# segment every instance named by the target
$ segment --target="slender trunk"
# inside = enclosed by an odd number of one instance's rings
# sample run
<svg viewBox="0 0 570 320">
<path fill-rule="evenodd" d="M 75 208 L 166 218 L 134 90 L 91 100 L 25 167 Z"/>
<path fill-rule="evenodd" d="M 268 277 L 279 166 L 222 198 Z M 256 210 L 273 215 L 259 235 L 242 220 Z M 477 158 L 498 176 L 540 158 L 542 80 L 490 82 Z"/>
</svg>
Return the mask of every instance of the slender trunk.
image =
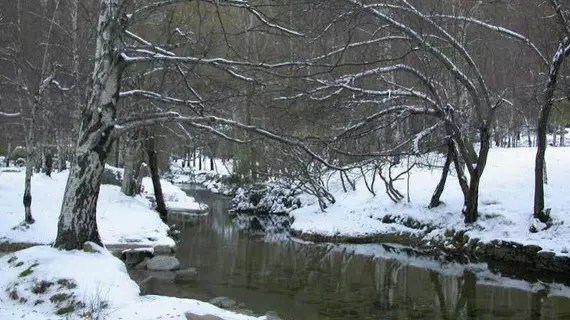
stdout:
<svg viewBox="0 0 570 320">
<path fill-rule="evenodd" d="M 34 223 L 31 208 L 32 201 L 31 188 L 31 180 L 33 172 L 35 157 L 35 138 L 36 116 L 41 102 L 41 98 L 44 91 L 51 82 L 54 76 L 52 73 L 46 80 L 42 79 L 34 98 L 33 105 L 31 106 L 31 110 L 29 127 L 27 128 L 28 132 L 26 139 L 26 150 L 27 156 L 26 163 L 25 180 L 23 200 L 25 219 L 25 223 Z"/>
<path fill-rule="evenodd" d="M 134 174 L 135 164 L 135 147 L 134 137 L 130 137 L 126 142 L 124 160 L 125 158 L 123 179 L 122 183 L 121 190 L 125 195 L 130 196 L 134 196 L 134 190 L 135 178 Z"/>
<path fill-rule="evenodd" d="M 9 140 L 8 144 L 8 148 L 6 154 L 5 162 L 5 166 L 8 167 L 10 166 L 10 159 L 11 147 L 11 143 Z"/>
<path fill-rule="evenodd" d="M 58 132 L 56 138 L 57 157 L 58 161 L 57 164 L 57 168 L 59 172 L 63 171 L 65 166 L 64 167 L 65 162 L 64 147 L 62 146 L 63 142 L 61 137 L 61 133 Z"/>
<path fill-rule="evenodd" d="M 120 154 L 120 138 L 117 138 L 114 145 L 115 151 L 115 163 L 114 163 L 116 168 L 119 168 L 120 166 L 120 160 L 119 162 Z"/>
<path fill-rule="evenodd" d="M 558 74 L 565 57 L 570 51 L 566 51 L 570 43 L 570 39 L 566 38 L 563 42 L 561 42 L 555 55 L 550 68 L 548 81 L 546 85 L 544 100 L 544 104 L 540 111 L 537 129 L 537 151 L 535 161 L 535 182 L 534 205 L 534 217 L 543 220 L 548 218 L 544 216 L 544 184 L 545 154 L 547 146 L 546 134 L 550 114 L 553 104 L 553 97 L 557 86 Z"/>
<path fill-rule="evenodd" d="M 52 168 L 53 164 L 53 159 L 51 153 L 47 153 L 45 157 L 45 170 L 46 176 L 51 177 Z"/>
<path fill-rule="evenodd" d="M 456 143 L 455 145 L 455 141 L 453 145 L 454 147 L 454 154 L 456 155 L 453 159 L 454 164 L 456 171 L 458 182 L 459 184 L 465 199 L 468 197 L 468 191 L 469 189 L 467 179 L 465 173 L 464 167 L 465 165 L 461 159 L 458 155 Z"/>
<path fill-rule="evenodd" d="M 429 204 L 428 208 L 435 208 L 441 204 L 440 198 L 444 190 L 449 171 L 451 163 L 452 163 L 455 156 L 454 151 L 453 142 L 451 141 L 448 143 L 446 159 L 443 167 L 441 177 L 431 198 L 430 204 Z"/>
<path fill-rule="evenodd" d="M 58 225 L 58 231 L 54 246 L 60 248 L 69 250 L 80 249 L 86 241 L 92 241 L 98 244 L 102 244 L 97 228 L 96 211 L 98 197 L 104 169 L 105 160 L 112 144 L 112 136 L 116 114 L 116 106 L 119 96 L 121 75 L 124 67 L 120 56 L 123 44 L 120 38 L 123 20 L 119 19 L 121 7 L 118 0 L 102 0 L 99 15 L 99 20 L 97 30 L 97 42 L 94 68 L 88 103 L 82 115 L 82 120 L 75 152 L 63 199 Z"/>
<path fill-rule="evenodd" d="M 154 191 L 156 203 L 156 209 L 160 216 L 163 221 L 166 222 L 168 213 L 165 203 L 161 185 L 158 164 L 158 160 L 157 153 L 155 147 L 155 140 L 154 136 L 147 137 L 146 147 L 151 175 Z"/>
<path fill-rule="evenodd" d="M 31 180 L 33 173 L 33 166 L 34 162 L 33 157 L 33 151 L 32 142 L 28 141 L 26 146 L 27 152 L 27 158 L 25 174 L 25 182 L 23 200 L 24 209 L 25 217 L 25 223 L 34 223 L 34 220 L 32 216 L 31 207 L 32 202 L 31 187 Z"/>
</svg>

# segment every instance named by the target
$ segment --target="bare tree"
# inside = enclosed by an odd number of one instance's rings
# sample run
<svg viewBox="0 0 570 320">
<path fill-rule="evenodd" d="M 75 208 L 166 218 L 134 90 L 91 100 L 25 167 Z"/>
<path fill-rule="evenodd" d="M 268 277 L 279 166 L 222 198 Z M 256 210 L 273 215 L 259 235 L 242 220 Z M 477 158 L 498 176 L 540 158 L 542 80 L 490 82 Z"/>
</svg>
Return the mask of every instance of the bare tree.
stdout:
<svg viewBox="0 0 570 320">
<path fill-rule="evenodd" d="M 279 137 L 268 131 L 214 116 L 207 116 L 198 112 L 193 116 L 184 116 L 177 112 L 158 112 L 150 114 L 135 115 L 122 119 L 117 119 L 117 105 L 120 96 L 144 98 L 157 102 L 186 106 L 192 109 L 200 105 L 199 95 L 192 99 L 183 99 L 166 96 L 159 93 L 137 89 L 120 93 L 121 82 L 124 71 L 129 65 L 148 65 L 152 63 L 197 64 L 217 68 L 245 81 L 250 79 L 234 70 L 234 66 L 260 66 L 273 68 L 282 66 L 243 61 L 233 61 L 221 58 L 207 58 L 188 56 L 181 56 L 153 44 L 128 30 L 134 23 L 143 19 L 162 7 L 183 1 L 162 1 L 146 4 L 129 13 L 130 1 L 112 0 L 102 0 L 100 10 L 96 38 L 95 64 L 92 77 L 88 101 L 81 118 L 82 123 L 71 169 L 63 200 L 55 246 L 66 249 L 81 248 L 84 242 L 91 241 L 101 244 L 96 222 L 96 207 L 104 165 L 114 139 L 125 131 L 135 127 L 151 124 L 158 121 L 177 120 L 208 130 L 223 137 L 225 135 L 213 126 L 219 124 L 236 127 L 248 131 L 256 132 L 266 137 L 296 144 L 300 143 Z M 274 23 L 247 2 L 237 1 L 228 1 L 225 5 L 247 10 L 266 26 L 284 33 L 298 35 L 298 33 Z"/>
<path fill-rule="evenodd" d="M 570 54 L 570 22 L 568 11 L 570 8 L 564 8 L 559 4 L 557 0 L 549 0 L 558 17 L 559 25 L 562 30 L 563 38 L 559 43 L 556 51 L 553 56 L 551 61 L 544 93 L 543 103 L 541 107 L 538 121 L 537 140 L 537 150 L 535 162 L 535 179 L 534 210 L 534 217 L 546 223 L 550 218 L 548 214 L 544 209 L 544 201 L 545 157 L 547 142 L 546 138 L 549 121 L 556 89 L 557 89 L 559 74 L 566 57 Z"/>
</svg>

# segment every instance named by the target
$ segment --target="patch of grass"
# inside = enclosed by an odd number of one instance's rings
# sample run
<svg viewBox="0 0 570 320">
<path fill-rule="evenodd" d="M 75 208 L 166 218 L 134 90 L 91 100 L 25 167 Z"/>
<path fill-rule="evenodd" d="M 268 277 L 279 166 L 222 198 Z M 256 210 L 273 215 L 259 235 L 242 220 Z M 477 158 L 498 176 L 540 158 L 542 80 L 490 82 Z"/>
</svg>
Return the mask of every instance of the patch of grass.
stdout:
<svg viewBox="0 0 570 320">
<path fill-rule="evenodd" d="M 36 300 L 34 304 L 35 306 L 38 305 L 45 303 L 44 302 L 44 300 L 38 299 L 40 300 Z"/>
<path fill-rule="evenodd" d="M 55 283 L 42 280 L 34 285 L 32 288 L 32 292 L 35 294 L 42 294 L 46 292 L 48 288 L 52 286 Z"/>
<path fill-rule="evenodd" d="M 64 278 L 57 280 L 57 283 L 60 287 L 61 288 L 73 289 L 77 287 L 77 285 L 73 280 L 69 279 L 62 279 Z"/>
<path fill-rule="evenodd" d="M 33 268 L 39 265 L 38 263 L 35 263 L 33 264 L 25 270 L 23 271 L 19 274 L 19 278 L 22 278 L 27 276 L 33 273 Z"/>
<path fill-rule="evenodd" d="M 15 267 L 19 267 L 23 265 L 25 263 L 21 261 L 17 263 L 16 262 Z"/>
<path fill-rule="evenodd" d="M 66 293 L 57 293 L 50 297 L 50 301 L 55 304 L 59 304 L 67 300 L 69 300 L 72 296 L 72 294 Z"/>
<path fill-rule="evenodd" d="M 55 313 L 57 315 L 65 315 L 71 313 L 75 311 L 75 306 L 71 304 L 71 305 L 57 309 Z"/>
</svg>

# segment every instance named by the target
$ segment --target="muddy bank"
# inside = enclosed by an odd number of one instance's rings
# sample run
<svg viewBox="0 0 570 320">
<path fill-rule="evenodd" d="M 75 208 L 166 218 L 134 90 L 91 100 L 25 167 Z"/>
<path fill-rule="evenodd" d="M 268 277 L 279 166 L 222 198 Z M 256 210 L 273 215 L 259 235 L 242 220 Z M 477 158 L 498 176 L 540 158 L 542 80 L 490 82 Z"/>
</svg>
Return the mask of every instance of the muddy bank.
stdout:
<svg viewBox="0 0 570 320">
<path fill-rule="evenodd" d="M 5 242 L 0 242 L 0 254 L 4 253 L 4 254 L 13 252 L 25 249 L 33 246 L 40 245 L 42 244 L 26 243 L 16 243 L 4 241 Z"/>
</svg>

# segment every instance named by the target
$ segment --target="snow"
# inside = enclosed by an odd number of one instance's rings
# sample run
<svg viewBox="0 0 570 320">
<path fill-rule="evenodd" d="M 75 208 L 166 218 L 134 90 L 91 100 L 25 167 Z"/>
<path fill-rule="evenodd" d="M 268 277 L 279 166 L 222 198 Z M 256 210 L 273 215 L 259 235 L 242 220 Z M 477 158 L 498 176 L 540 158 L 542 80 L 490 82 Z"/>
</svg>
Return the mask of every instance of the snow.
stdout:
<svg viewBox="0 0 570 320">
<path fill-rule="evenodd" d="M 36 222 L 28 227 L 16 227 L 23 221 L 23 208 L 22 203 L 24 172 L 1 172 L 0 177 L 0 201 L 1 205 L 0 218 L 0 241 L 45 244 L 53 242 L 56 236 L 58 219 L 68 175 L 68 170 L 58 173 L 53 173 L 51 178 L 41 174 L 34 175 L 32 181 L 32 212 Z M 97 214 L 98 227 L 102 240 L 106 245 L 117 244 L 135 243 L 143 245 L 174 245 L 173 240 L 167 236 L 168 226 L 163 223 L 156 212 L 150 209 L 150 202 L 141 196 L 129 197 L 122 194 L 119 187 L 110 185 L 102 185 L 98 201 Z"/>
<path fill-rule="evenodd" d="M 177 186 L 166 180 L 161 179 L 161 185 L 167 209 L 178 212 L 203 211 L 207 209 L 208 205 L 197 202 L 194 198 L 189 196 Z M 143 190 L 142 195 L 154 198 L 154 191 L 151 177 L 145 177 L 142 181 Z"/>
<path fill-rule="evenodd" d="M 0 258 L 0 269 L 2 273 L 0 280 L 0 319 L 6 320 L 17 319 L 43 320 L 81 318 L 84 313 L 89 311 L 100 312 L 101 318 L 150 320 L 164 318 L 185 320 L 184 313 L 188 311 L 198 315 L 210 314 L 229 320 L 266 319 L 245 316 L 226 311 L 201 301 L 160 296 L 139 296 L 139 288 L 135 282 L 131 280 L 123 263 L 104 249 L 99 248 L 100 252 L 88 253 L 81 251 L 62 251 L 46 246 L 36 246 L 7 255 Z M 82 302 L 86 307 L 77 307 L 72 315 L 55 316 L 56 310 L 68 305 L 71 301 Z M 72 294 L 71 298 L 58 305 L 50 300 L 54 294 Z M 34 293 L 32 288 L 42 281 L 53 283 L 44 292 Z M 11 291 L 16 291 L 19 299 L 15 300 L 8 296 Z M 29 268 L 33 272 L 23 277 L 22 272 Z M 76 286 L 63 285 L 62 278 Z M 107 303 L 105 308 L 97 307 Z M 43 300 L 43 303 L 36 304 L 38 300 Z"/>
<path fill-rule="evenodd" d="M 546 208 L 551 208 L 551 214 L 554 224 L 551 228 L 535 233 L 529 231 L 532 221 L 534 182 L 534 163 L 536 148 L 491 149 L 480 187 L 479 206 L 480 219 L 472 226 L 465 225 L 461 211 L 463 204 L 463 198 L 455 176 L 449 178 L 442 199 L 445 203 L 439 207 L 431 210 L 427 208 L 432 193 L 440 177 L 440 169 L 431 170 L 425 167 L 414 168 L 410 175 L 410 204 L 404 199 L 401 203 L 395 204 L 385 195 L 382 181 L 376 181 L 376 198 L 367 191 L 363 179 L 359 178 L 356 184 L 356 191 L 344 193 L 338 174 L 334 174 L 329 181 L 329 188 L 337 202 L 329 206 L 326 212 L 321 212 L 315 198 L 305 194 L 301 196 L 304 207 L 290 212 L 295 219 L 291 229 L 304 233 L 334 236 L 359 237 L 375 234 L 390 233 L 404 233 L 421 234 L 427 239 L 441 239 L 446 230 L 466 230 L 466 234 L 471 238 L 479 238 L 483 243 L 495 240 L 513 241 L 525 245 L 534 244 L 560 255 L 568 255 L 570 248 L 570 196 L 570 171 L 567 166 L 570 161 L 570 148 L 547 148 L 546 158 L 548 177 L 548 183 L 545 187 L 545 198 Z M 412 229 L 397 223 L 384 223 L 380 220 L 387 215 L 410 218 L 435 227 L 433 231 L 426 234 L 426 230 Z M 404 195 L 406 190 L 406 174 L 402 179 L 394 184 Z M 358 177 L 356 170 L 351 176 Z M 443 164 L 443 159 L 439 158 L 439 163 Z"/>
</svg>

